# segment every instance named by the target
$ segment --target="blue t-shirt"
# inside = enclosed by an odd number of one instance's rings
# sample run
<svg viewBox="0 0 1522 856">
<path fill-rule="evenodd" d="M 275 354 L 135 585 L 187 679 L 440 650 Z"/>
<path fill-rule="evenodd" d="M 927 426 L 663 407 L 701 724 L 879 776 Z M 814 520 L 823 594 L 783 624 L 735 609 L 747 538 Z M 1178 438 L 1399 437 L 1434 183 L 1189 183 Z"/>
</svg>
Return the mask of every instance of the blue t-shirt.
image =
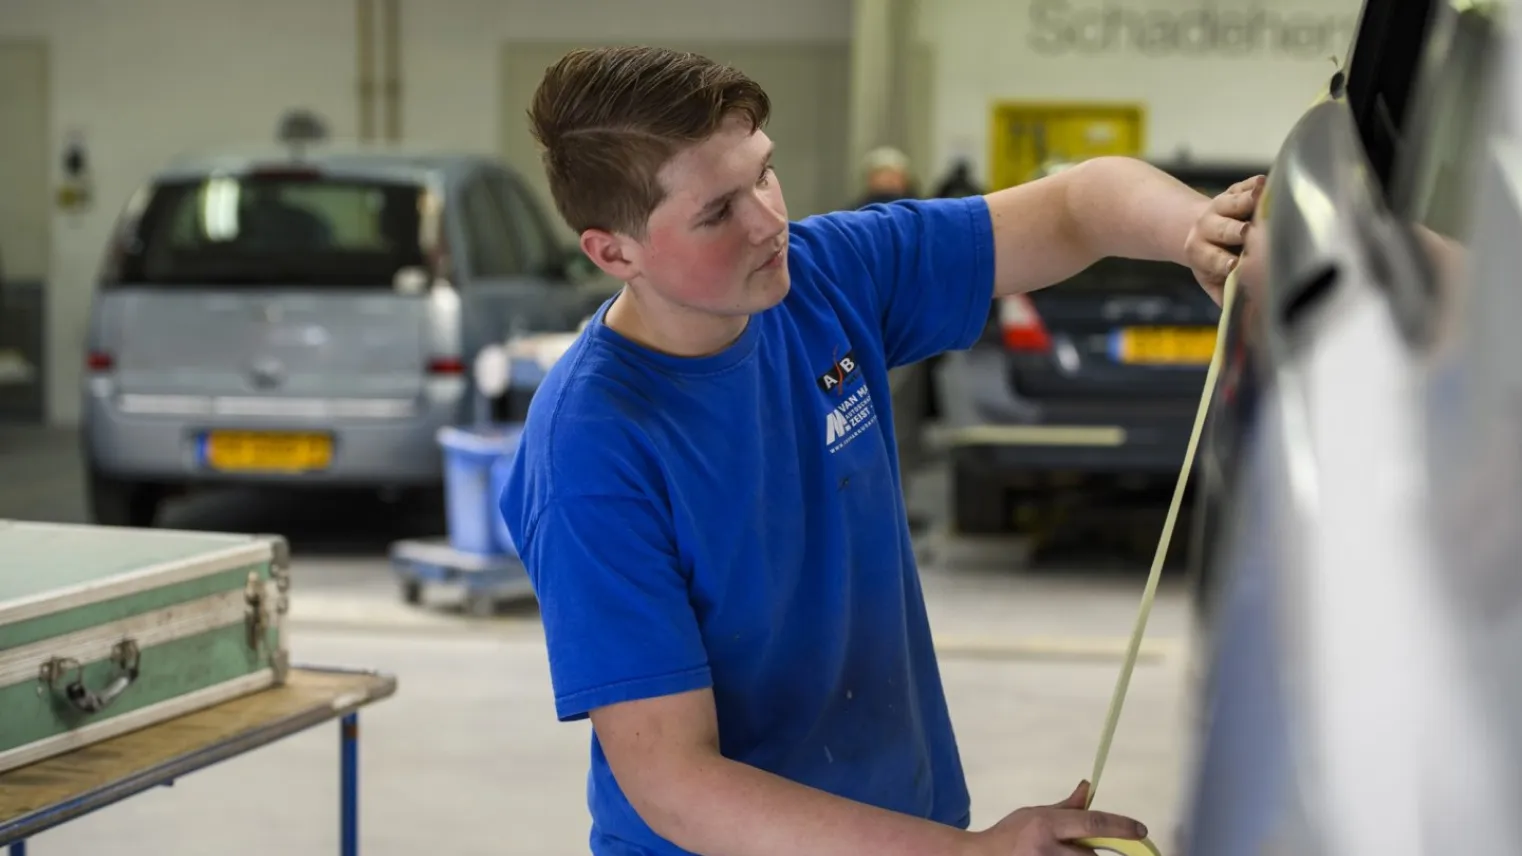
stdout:
<svg viewBox="0 0 1522 856">
<path fill-rule="evenodd" d="M 602 324 L 603 307 L 537 390 L 500 507 L 540 600 L 557 714 L 563 720 L 581 719 L 597 706 L 711 687 L 725 756 L 847 798 L 965 828 L 969 822 L 969 797 L 938 670 L 904 509 L 889 393 L 888 369 L 975 343 L 988 318 L 994 280 L 993 228 L 983 198 L 911 201 L 813 217 L 790 225 L 790 292 L 780 304 L 751 318 L 741 338 L 719 354 L 683 359 L 639 347 Z M 595 854 L 671 854 L 683 852 L 654 835 L 623 796 L 594 737 L 588 791 Z"/>
</svg>

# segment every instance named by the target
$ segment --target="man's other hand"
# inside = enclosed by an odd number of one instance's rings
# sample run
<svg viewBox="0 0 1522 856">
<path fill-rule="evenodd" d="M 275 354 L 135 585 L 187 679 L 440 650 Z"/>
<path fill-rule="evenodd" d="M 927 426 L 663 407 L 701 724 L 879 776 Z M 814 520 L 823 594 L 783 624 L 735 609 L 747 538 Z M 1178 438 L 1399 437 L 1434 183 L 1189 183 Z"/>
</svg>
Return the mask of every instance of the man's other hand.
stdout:
<svg viewBox="0 0 1522 856">
<path fill-rule="evenodd" d="M 1088 782 L 1082 782 L 1068 798 L 1054 805 L 1022 808 L 1010 814 L 993 827 L 976 834 L 975 852 L 981 856 L 1090 856 L 1095 852 L 1073 843 L 1079 839 L 1104 838 L 1139 840 L 1147 835 L 1146 829 L 1140 822 L 1123 816 L 1084 809 L 1089 787 Z"/>
</svg>

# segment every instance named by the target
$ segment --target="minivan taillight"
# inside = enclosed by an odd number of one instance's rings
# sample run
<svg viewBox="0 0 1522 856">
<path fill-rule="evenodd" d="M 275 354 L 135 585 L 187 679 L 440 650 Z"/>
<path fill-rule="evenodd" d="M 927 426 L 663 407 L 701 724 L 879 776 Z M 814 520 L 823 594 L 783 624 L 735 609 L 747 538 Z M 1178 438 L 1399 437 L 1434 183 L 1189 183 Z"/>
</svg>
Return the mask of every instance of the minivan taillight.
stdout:
<svg viewBox="0 0 1522 856">
<path fill-rule="evenodd" d="M 1051 339 L 1040 317 L 1029 298 L 1023 294 L 1000 298 L 999 313 L 1003 345 L 1010 351 L 1029 352 L 1045 352 L 1051 349 Z"/>
<path fill-rule="evenodd" d="M 114 367 L 114 357 L 109 353 L 98 351 L 92 351 L 87 355 L 86 362 L 87 369 L 91 372 L 97 373 L 110 372 Z"/>
<path fill-rule="evenodd" d="M 463 360 L 457 357 L 433 357 L 428 364 L 428 373 L 435 375 L 459 375 L 464 373 L 465 368 Z"/>
</svg>

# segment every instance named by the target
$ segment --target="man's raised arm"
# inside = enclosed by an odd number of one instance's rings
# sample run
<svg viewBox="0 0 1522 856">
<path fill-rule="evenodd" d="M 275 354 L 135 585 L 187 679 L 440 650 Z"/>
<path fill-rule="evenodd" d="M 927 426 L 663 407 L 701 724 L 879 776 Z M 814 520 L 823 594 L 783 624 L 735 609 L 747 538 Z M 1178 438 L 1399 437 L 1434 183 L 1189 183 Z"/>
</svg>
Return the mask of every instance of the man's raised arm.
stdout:
<svg viewBox="0 0 1522 856">
<path fill-rule="evenodd" d="M 1110 256 L 1174 262 L 1191 268 L 1200 284 L 1219 301 L 1221 288 L 1235 261 L 1262 186 L 1261 176 L 1240 183 L 1212 200 L 1150 164 L 1132 158 L 1104 157 L 1087 160 L 1062 172 L 986 195 L 995 232 L 995 295 L 1006 296 L 1035 290 L 1067 279 L 1103 258 Z"/>
</svg>

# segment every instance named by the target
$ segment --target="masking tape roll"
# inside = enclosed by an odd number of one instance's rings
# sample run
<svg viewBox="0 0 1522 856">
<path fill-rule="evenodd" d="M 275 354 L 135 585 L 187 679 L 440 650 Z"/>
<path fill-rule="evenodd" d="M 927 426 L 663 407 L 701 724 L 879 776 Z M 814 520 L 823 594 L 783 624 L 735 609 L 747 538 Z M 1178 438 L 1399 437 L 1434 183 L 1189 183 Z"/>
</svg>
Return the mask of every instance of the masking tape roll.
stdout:
<svg viewBox="0 0 1522 856">
<path fill-rule="evenodd" d="M 1097 838 L 1081 839 L 1073 843 L 1101 852 L 1111 852 L 1125 856 L 1161 856 L 1160 852 L 1150 840 L 1145 838 L 1137 840 L 1131 839 Z"/>
</svg>

